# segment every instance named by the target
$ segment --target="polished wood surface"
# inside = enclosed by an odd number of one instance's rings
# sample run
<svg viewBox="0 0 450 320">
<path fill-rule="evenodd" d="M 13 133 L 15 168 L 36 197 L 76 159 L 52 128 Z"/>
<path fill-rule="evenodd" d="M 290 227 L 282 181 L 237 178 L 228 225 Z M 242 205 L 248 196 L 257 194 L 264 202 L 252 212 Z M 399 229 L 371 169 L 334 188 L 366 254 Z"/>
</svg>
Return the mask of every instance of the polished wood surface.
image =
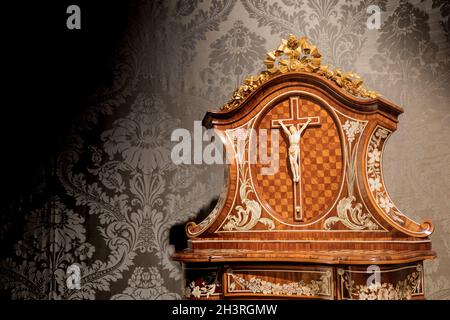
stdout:
<svg viewBox="0 0 450 320">
<path fill-rule="evenodd" d="M 364 99 L 354 97 L 323 77 L 308 72 L 290 72 L 272 78 L 258 87 L 235 109 L 208 112 L 202 122 L 206 127 L 213 128 L 224 143 L 230 162 L 226 166 L 228 184 L 211 214 L 204 221 L 189 222 L 185 228 L 190 239 L 189 248 L 175 253 L 172 258 L 185 264 L 186 271 L 188 298 L 219 298 L 269 297 L 338 299 L 366 298 L 365 294 L 374 295 L 378 298 L 417 299 L 424 298 L 422 260 L 435 258 L 430 238 L 435 226 L 429 221 L 415 222 L 398 209 L 387 193 L 382 174 L 382 158 L 385 144 L 389 137 L 397 128 L 398 116 L 403 112 L 402 108 L 382 98 Z M 271 175 L 261 174 L 264 164 L 250 162 L 252 137 L 248 137 L 243 151 L 238 148 L 236 137 L 241 128 L 256 129 L 256 147 L 261 147 L 259 137 L 260 129 L 267 129 L 270 136 L 264 150 L 269 154 L 273 153 L 271 123 L 292 116 L 292 103 L 296 98 L 299 102 L 299 114 L 304 117 L 320 117 L 320 124 L 304 132 L 300 142 L 301 158 L 300 200 L 296 198 L 302 209 L 301 219 L 296 218 L 292 174 L 288 159 L 288 143 L 280 133 L 279 158 L 279 170 Z M 365 288 L 363 281 L 369 276 L 363 271 L 372 265 L 380 266 L 384 288 Z M 253 278 L 271 285 L 270 290 L 259 292 Z M 316 278 L 320 273 L 295 272 L 299 269 L 327 270 L 326 277 Z M 251 263 L 251 271 L 231 274 L 229 270 L 249 270 L 245 263 Z M 215 270 L 208 281 L 199 280 L 208 274 L 209 270 Z M 349 276 L 359 284 L 349 285 Z M 282 263 L 274 267 L 266 267 L 272 263 Z"/>
<path fill-rule="evenodd" d="M 435 252 L 431 250 L 427 251 L 419 251 L 415 250 L 407 251 L 385 250 L 375 250 L 371 251 L 365 250 L 345 250 L 283 251 L 247 250 L 242 250 L 238 251 L 230 249 L 221 250 L 209 249 L 205 249 L 191 250 L 188 249 L 174 254 L 173 258 L 180 261 L 193 263 L 200 262 L 240 262 L 244 261 L 253 262 L 262 262 L 266 261 L 281 262 L 298 262 L 339 265 L 337 264 L 368 265 L 375 263 L 379 265 L 406 263 L 421 261 L 427 259 L 433 259 L 435 256 Z"/>
</svg>

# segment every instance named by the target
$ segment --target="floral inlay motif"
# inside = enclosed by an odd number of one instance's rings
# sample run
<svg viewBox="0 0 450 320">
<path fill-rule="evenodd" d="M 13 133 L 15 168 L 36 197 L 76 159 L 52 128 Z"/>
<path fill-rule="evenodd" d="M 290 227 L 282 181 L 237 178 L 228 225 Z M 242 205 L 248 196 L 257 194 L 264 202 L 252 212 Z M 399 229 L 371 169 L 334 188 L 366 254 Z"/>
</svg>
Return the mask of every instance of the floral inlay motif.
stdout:
<svg viewBox="0 0 450 320">
<path fill-rule="evenodd" d="M 249 291 L 253 293 L 260 293 L 264 295 L 299 296 L 309 296 L 330 295 L 331 285 L 330 286 L 331 274 L 330 270 L 322 274 L 319 280 L 311 280 L 308 284 L 303 280 L 297 282 L 281 283 L 275 283 L 261 279 L 262 278 L 253 277 L 247 280 L 240 276 L 235 274 L 231 270 L 227 274 L 231 281 L 229 288 L 229 292 L 243 291 L 241 290 Z"/>
<path fill-rule="evenodd" d="M 401 224 L 405 223 L 403 217 L 390 198 L 385 189 L 383 182 L 381 170 L 381 165 L 382 155 L 381 148 L 383 143 L 390 134 L 391 132 L 384 128 L 379 126 L 371 136 L 367 150 L 367 174 L 370 191 L 380 209 L 384 212 L 396 222 Z"/>
<path fill-rule="evenodd" d="M 364 128 L 364 125 L 361 123 L 357 121 L 352 121 L 346 120 L 346 122 L 342 126 L 345 132 L 349 143 L 351 143 L 354 141 L 355 137 L 358 133 L 361 133 Z"/>
<path fill-rule="evenodd" d="M 218 272 L 213 272 L 194 281 L 192 281 L 187 279 L 187 283 L 189 283 L 184 290 L 184 298 L 195 298 L 197 299 L 204 298 L 208 299 L 211 296 L 220 294 L 221 284 L 218 278 Z"/>
<path fill-rule="evenodd" d="M 407 275 L 405 279 L 399 281 L 395 284 L 385 282 L 381 283 L 375 283 L 368 285 L 355 285 L 355 281 L 351 279 L 348 273 L 341 269 L 338 272 L 342 282 L 350 295 L 349 299 L 366 300 L 410 300 L 414 294 L 422 294 L 422 274 L 423 270 L 421 265 L 417 265 L 415 271 Z"/>
<path fill-rule="evenodd" d="M 353 144 L 357 135 L 361 134 L 365 128 L 365 124 L 361 122 L 347 120 L 342 126 L 347 138 L 347 150 L 346 161 L 348 168 L 346 175 L 347 186 L 348 190 L 348 196 L 341 199 L 340 200 L 337 205 L 337 216 L 333 216 L 326 219 L 324 223 L 324 228 L 328 230 L 332 228 L 332 226 L 339 222 L 351 230 L 375 230 L 379 229 L 378 224 L 373 221 L 372 216 L 369 212 L 364 212 L 362 204 L 358 203 L 353 204 L 356 200 L 354 193 L 356 177 L 356 158 L 357 144 Z"/>
<path fill-rule="evenodd" d="M 242 231 L 246 231 L 252 229 L 258 223 L 264 224 L 270 230 L 275 229 L 275 224 L 271 218 L 261 218 L 261 206 L 258 201 L 250 199 L 249 197 L 254 191 L 251 183 L 251 179 L 248 166 L 247 167 L 248 162 L 245 158 L 245 152 L 248 146 L 248 130 L 237 129 L 231 133 L 233 146 L 236 152 L 236 159 L 239 175 L 239 195 L 241 200 L 241 204 L 236 205 L 234 214 L 227 216 L 226 222 L 222 229 L 229 231 L 233 230 Z"/>
<path fill-rule="evenodd" d="M 338 202 L 337 209 L 337 216 L 328 218 L 324 224 L 324 229 L 331 229 L 332 225 L 336 223 L 336 222 L 340 222 L 348 228 L 352 230 L 365 230 L 363 229 L 374 230 L 379 229 L 378 225 L 372 221 L 372 215 L 369 213 L 364 213 L 362 209 L 362 203 L 356 203 L 353 207 L 353 203 L 355 200 L 355 196 L 350 197 L 346 197 L 342 199 Z"/>
</svg>

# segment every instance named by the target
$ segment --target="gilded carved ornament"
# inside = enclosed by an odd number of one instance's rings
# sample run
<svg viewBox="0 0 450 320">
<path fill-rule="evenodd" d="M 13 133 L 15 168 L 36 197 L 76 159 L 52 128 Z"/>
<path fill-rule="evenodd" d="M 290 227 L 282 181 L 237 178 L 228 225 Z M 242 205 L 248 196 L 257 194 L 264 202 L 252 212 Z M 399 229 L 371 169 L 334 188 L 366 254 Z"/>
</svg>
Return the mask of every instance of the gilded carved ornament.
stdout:
<svg viewBox="0 0 450 320">
<path fill-rule="evenodd" d="M 366 90 L 363 86 L 363 81 L 356 73 L 350 72 L 344 72 L 339 69 L 332 70 L 326 65 L 321 65 L 321 60 L 322 56 L 316 46 L 310 44 L 306 37 L 297 38 L 296 36 L 291 34 L 286 41 L 284 38 L 277 50 L 268 52 L 265 60 L 266 70 L 262 71 L 258 76 L 252 76 L 248 77 L 244 80 L 244 84 L 235 90 L 231 98 L 225 105 L 220 108 L 222 110 L 230 110 L 235 108 L 240 105 L 247 96 L 264 82 L 274 76 L 290 72 L 306 72 L 315 73 L 333 81 L 340 87 L 349 93 L 355 96 L 365 98 L 375 98 L 379 96 L 378 92 Z"/>
</svg>

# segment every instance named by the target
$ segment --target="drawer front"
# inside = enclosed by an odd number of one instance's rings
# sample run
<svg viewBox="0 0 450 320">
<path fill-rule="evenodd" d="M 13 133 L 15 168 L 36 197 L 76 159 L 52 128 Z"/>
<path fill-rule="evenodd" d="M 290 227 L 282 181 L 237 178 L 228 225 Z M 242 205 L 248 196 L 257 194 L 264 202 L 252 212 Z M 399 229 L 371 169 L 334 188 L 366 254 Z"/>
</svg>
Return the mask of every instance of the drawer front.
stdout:
<svg viewBox="0 0 450 320">
<path fill-rule="evenodd" d="M 222 267 L 213 265 L 214 266 L 184 266 L 185 287 L 184 290 L 184 298 L 192 300 L 201 299 L 218 299 L 222 298 Z"/>
<path fill-rule="evenodd" d="M 387 266 L 347 266 L 337 267 L 338 293 L 340 299 L 349 300 L 397 300 L 424 299 L 424 279 L 422 262 L 407 265 Z"/>
<path fill-rule="evenodd" d="M 272 298 L 301 298 L 324 299 L 334 299 L 334 282 L 333 267 L 328 267 L 316 266 L 312 267 L 308 266 L 289 267 L 283 266 L 258 267 L 252 266 L 237 266 L 226 266 L 223 276 L 224 292 L 224 297 L 250 297 L 261 298 L 265 297 Z"/>
</svg>

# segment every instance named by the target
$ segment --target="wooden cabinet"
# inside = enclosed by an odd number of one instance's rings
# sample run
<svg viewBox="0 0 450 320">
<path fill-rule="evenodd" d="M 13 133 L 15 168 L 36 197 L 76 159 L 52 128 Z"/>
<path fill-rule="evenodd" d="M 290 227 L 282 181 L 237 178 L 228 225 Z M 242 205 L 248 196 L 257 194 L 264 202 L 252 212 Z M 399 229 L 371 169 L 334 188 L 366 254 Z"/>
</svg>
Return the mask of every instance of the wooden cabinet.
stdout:
<svg viewBox="0 0 450 320">
<path fill-rule="evenodd" d="M 382 169 L 384 146 L 396 128 L 402 108 L 366 89 L 357 75 L 332 69 L 322 64 L 320 52 L 304 38 L 290 37 L 276 50 L 268 53 L 265 62 L 267 69 L 257 76 L 249 77 L 221 110 L 207 112 L 203 124 L 208 128 L 213 128 L 219 140 L 223 142 L 227 157 L 227 185 L 213 210 L 204 220 L 187 223 L 186 230 L 191 242 L 188 248 L 174 254 L 173 258 L 183 263 L 186 273 L 186 298 L 231 298 L 370 299 L 424 299 L 423 260 L 435 258 L 430 238 L 434 228 L 431 221 L 415 222 L 397 208 L 387 192 Z"/>
</svg>

